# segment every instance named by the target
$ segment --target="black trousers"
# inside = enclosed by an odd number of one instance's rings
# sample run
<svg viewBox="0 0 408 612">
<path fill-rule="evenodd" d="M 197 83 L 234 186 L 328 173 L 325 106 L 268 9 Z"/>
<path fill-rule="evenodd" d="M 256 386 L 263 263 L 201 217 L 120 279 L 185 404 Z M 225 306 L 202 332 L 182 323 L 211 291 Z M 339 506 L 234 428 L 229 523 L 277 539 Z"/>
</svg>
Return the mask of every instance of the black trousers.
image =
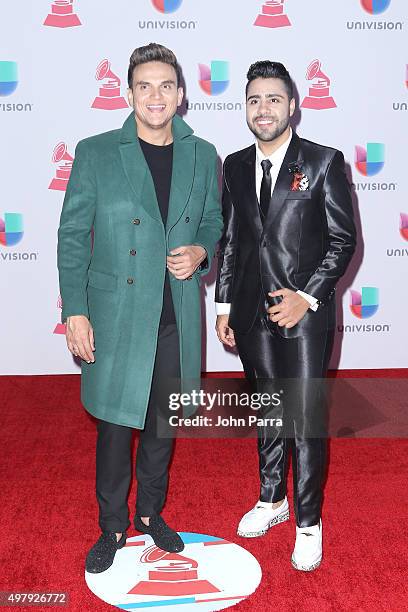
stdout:
<svg viewBox="0 0 408 612">
<path fill-rule="evenodd" d="M 176 324 L 160 325 L 150 396 L 144 429 L 140 431 L 140 435 L 136 458 L 137 497 L 136 514 L 140 516 L 149 516 L 160 513 L 164 504 L 168 485 L 168 469 L 173 447 L 173 439 L 169 427 L 164 438 L 164 424 L 168 422 L 169 392 L 179 392 L 177 380 L 180 376 L 179 342 Z M 130 486 L 132 470 L 131 451 L 133 428 L 114 424 L 99 419 L 97 427 L 96 468 L 96 494 L 99 507 L 99 525 L 102 531 L 124 532 L 130 526 L 127 500 Z M 160 435 L 158 433 L 158 418 L 161 418 Z"/>
<path fill-rule="evenodd" d="M 268 413 L 283 419 L 284 429 L 267 425 L 258 428 L 258 441 L 260 484 L 260 501 L 275 502 L 282 500 L 286 494 L 287 460 L 291 451 L 293 465 L 295 512 L 297 525 L 303 527 L 317 524 L 320 518 L 326 461 L 327 437 L 326 431 L 327 421 L 324 381 L 332 348 L 334 334 L 333 330 L 291 339 L 283 338 L 276 329 L 276 325 L 268 321 L 266 312 L 260 310 L 251 330 L 246 334 L 235 333 L 236 344 L 248 379 L 258 391 L 283 392 L 280 407 Z"/>
</svg>

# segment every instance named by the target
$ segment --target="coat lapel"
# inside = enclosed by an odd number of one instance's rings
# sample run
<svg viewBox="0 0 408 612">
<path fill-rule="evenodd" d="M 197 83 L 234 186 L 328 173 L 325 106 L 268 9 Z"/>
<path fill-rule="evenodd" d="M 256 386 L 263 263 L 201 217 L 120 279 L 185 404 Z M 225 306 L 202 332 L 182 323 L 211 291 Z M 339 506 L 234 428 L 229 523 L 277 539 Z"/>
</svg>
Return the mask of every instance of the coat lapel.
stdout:
<svg viewBox="0 0 408 612">
<path fill-rule="evenodd" d="M 172 177 L 166 232 L 170 231 L 182 214 L 188 202 L 192 187 L 194 178 L 196 159 L 195 141 L 188 137 L 194 132 L 177 114 L 173 119 L 172 127 L 174 143 Z M 133 111 L 126 120 L 120 134 L 120 153 L 125 174 L 138 201 L 152 218 L 161 221 L 162 219 L 151 174 L 149 170 L 137 136 L 137 129 Z"/>
<path fill-rule="evenodd" d="M 299 164 L 303 161 L 301 159 L 300 139 L 294 132 L 292 138 L 281 166 L 273 192 L 266 220 L 263 229 L 264 233 L 267 232 L 273 223 L 283 206 L 292 182 L 293 177 L 289 170 L 289 164 L 295 162 Z"/>
<path fill-rule="evenodd" d="M 161 220 L 161 216 L 158 204 L 155 190 L 152 178 L 150 173 L 138 139 L 134 114 L 133 111 L 126 120 L 122 128 L 120 135 L 120 153 L 125 174 L 137 200 L 145 209 L 148 214 L 154 219 Z"/>
<path fill-rule="evenodd" d="M 256 158 L 256 149 L 254 144 L 247 151 L 242 159 L 242 171 L 240 179 L 241 183 L 241 191 L 246 209 L 251 211 L 250 218 L 252 218 L 260 235 L 262 232 L 262 221 L 260 216 L 258 200 L 256 190 L 256 172 L 255 168 Z"/>
<path fill-rule="evenodd" d="M 173 118 L 173 138 L 174 140 L 172 178 L 167 221 L 166 226 L 166 232 L 167 234 L 180 218 L 187 205 L 191 192 L 194 180 L 196 164 L 196 144 L 194 140 L 189 138 L 194 131 L 177 115 Z"/>
</svg>

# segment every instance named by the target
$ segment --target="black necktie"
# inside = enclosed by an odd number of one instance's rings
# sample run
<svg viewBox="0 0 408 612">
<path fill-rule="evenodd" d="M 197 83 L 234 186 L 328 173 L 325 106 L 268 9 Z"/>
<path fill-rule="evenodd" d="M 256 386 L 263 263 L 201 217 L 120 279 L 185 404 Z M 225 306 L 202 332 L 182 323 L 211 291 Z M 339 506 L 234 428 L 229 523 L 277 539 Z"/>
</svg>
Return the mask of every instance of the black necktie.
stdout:
<svg viewBox="0 0 408 612">
<path fill-rule="evenodd" d="M 266 219 L 271 198 L 271 190 L 272 180 L 270 172 L 272 165 L 269 159 L 264 159 L 261 163 L 263 174 L 261 185 L 260 196 L 260 207 L 262 215 L 264 220 Z"/>
</svg>

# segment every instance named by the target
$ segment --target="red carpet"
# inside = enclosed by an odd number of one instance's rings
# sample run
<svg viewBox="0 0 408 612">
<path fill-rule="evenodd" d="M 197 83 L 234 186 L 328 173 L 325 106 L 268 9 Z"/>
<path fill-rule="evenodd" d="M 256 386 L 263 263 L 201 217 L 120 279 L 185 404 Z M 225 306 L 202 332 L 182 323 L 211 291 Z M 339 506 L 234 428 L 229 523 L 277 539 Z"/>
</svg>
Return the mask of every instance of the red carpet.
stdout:
<svg viewBox="0 0 408 612">
<path fill-rule="evenodd" d="M 294 541 L 295 519 L 272 529 L 264 538 L 245 540 L 236 537 L 235 530 L 240 516 L 253 505 L 258 495 L 256 440 L 178 440 L 172 466 L 169 496 L 163 516 L 179 530 L 206 533 L 222 537 L 246 547 L 260 562 L 263 572 L 262 584 L 251 598 L 235 608 L 243 610 L 291 612 L 368 611 L 397 611 L 408 610 L 407 566 L 408 534 L 406 525 L 408 502 L 408 440 L 379 440 L 337 439 L 330 443 L 330 465 L 323 515 L 325 552 L 322 567 L 310 575 L 291 569 L 290 556 Z M 44 376 L 40 377 L 2 377 L 3 400 L 2 404 L 0 462 L 1 508 L 0 534 L 1 548 L 1 590 L 44 591 L 68 591 L 71 605 L 63 609 L 83 612 L 113 610 L 94 596 L 85 585 L 83 565 L 86 552 L 98 536 L 96 501 L 94 495 L 94 462 L 95 426 L 79 404 L 79 376 Z M 130 508 L 134 506 L 134 486 L 130 498 Z"/>
</svg>

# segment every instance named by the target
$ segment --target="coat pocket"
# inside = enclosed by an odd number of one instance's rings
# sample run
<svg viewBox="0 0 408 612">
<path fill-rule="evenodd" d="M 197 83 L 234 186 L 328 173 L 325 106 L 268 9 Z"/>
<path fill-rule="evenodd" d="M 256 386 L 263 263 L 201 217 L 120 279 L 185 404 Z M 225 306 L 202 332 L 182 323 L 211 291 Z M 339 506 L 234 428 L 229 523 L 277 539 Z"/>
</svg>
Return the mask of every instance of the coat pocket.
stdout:
<svg viewBox="0 0 408 612">
<path fill-rule="evenodd" d="M 311 191 L 288 191 L 286 198 L 287 199 L 311 199 L 312 195 Z"/>
<path fill-rule="evenodd" d="M 117 288 L 117 276 L 98 271 L 90 268 L 88 271 L 88 282 L 90 286 L 99 289 L 109 291 L 115 291 Z"/>
</svg>

